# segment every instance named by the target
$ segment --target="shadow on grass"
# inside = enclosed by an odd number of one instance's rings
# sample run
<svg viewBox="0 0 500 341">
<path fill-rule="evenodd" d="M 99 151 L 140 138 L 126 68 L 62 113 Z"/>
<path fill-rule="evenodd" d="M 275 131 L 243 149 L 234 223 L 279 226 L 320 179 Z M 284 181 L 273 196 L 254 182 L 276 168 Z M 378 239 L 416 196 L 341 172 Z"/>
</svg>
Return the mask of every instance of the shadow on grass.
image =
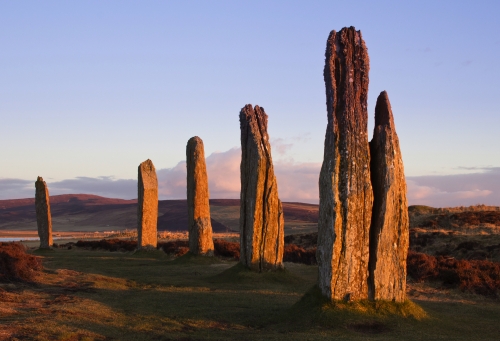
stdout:
<svg viewBox="0 0 500 341">
<path fill-rule="evenodd" d="M 40 248 L 33 250 L 31 253 L 35 255 L 49 255 L 54 253 L 56 251 L 52 248 Z"/>
<path fill-rule="evenodd" d="M 317 286 L 311 287 L 317 278 L 317 268 L 300 264 L 287 264 L 288 270 L 258 273 L 251 271 L 238 263 L 187 254 L 174 260 L 146 253 L 144 258 L 125 253 L 57 249 L 46 256 L 49 268 L 59 275 L 36 289 L 45 291 L 43 310 L 47 305 L 56 312 L 40 314 L 35 322 L 26 320 L 25 325 L 45 330 L 47 324 L 52 323 L 54 333 L 61 327 L 69 326 L 86 335 L 93 333 L 118 340 L 141 340 L 177 338 L 192 339 L 248 339 L 251 334 L 252 339 L 287 340 L 321 339 L 378 340 L 413 340 L 436 339 L 473 340 L 498 339 L 500 309 L 497 303 L 475 304 L 419 301 L 432 318 L 426 318 L 426 313 L 417 305 L 409 301 L 403 303 L 383 302 L 331 302 L 322 296 Z M 67 318 L 67 309 L 71 309 L 71 320 Z"/>
<path fill-rule="evenodd" d="M 154 249 L 139 249 L 133 251 L 128 254 L 131 256 L 137 258 L 148 258 L 163 259 L 168 258 L 168 254 L 167 256 L 162 250 Z"/>
<path fill-rule="evenodd" d="M 219 258 L 212 256 L 208 256 L 196 255 L 190 252 L 187 253 L 181 256 L 177 257 L 171 262 L 170 261 L 170 265 L 202 265 L 221 264 L 222 262 Z M 169 264 L 168 262 L 167 265 Z"/>
</svg>

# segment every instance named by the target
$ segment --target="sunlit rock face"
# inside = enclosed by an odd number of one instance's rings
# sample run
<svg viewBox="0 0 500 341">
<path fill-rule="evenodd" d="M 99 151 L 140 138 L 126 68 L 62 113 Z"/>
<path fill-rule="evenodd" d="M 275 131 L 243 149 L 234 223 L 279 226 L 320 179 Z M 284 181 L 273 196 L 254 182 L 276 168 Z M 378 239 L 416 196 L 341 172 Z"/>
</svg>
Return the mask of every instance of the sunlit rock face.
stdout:
<svg viewBox="0 0 500 341">
<path fill-rule="evenodd" d="M 324 74 L 328 120 L 324 146 L 324 157 L 319 180 L 320 203 L 319 212 L 317 257 L 319 268 L 319 286 L 323 294 L 330 299 L 358 300 L 368 298 L 369 229 L 371 221 L 373 194 L 370 176 L 370 154 L 367 131 L 367 106 L 369 62 L 368 52 L 360 32 L 349 26 L 337 32 L 332 30 L 328 38 L 325 56 Z"/>
<path fill-rule="evenodd" d="M 208 180 L 207 175 L 203 141 L 199 137 L 195 136 L 190 139 L 187 144 L 186 151 L 187 179 L 187 195 L 189 230 L 189 246 L 190 252 L 194 254 L 212 256 L 214 252 L 214 245 L 212 237 L 212 228 L 210 216 Z"/>
<path fill-rule="evenodd" d="M 374 193 L 374 200 L 370 238 L 369 287 L 370 299 L 392 300 L 400 302 L 404 301 L 406 296 L 406 262 L 409 243 L 409 222 L 407 206 L 406 186 L 403 163 L 398 137 L 396 133 L 392 111 L 387 92 L 383 91 L 378 97 L 375 112 L 375 125 L 373 138 L 370 143 L 371 153 L 371 174 Z"/>
<path fill-rule="evenodd" d="M 40 248 L 48 248 L 53 245 L 52 228 L 51 212 L 50 208 L 49 193 L 46 183 L 40 175 L 35 183 L 36 194 L 35 192 L 35 202 L 37 222 L 38 233 L 40 240 Z"/>
<path fill-rule="evenodd" d="M 148 159 L 140 164 L 138 168 L 138 249 L 149 248 L 156 248 L 157 244 L 157 229 L 158 207 L 158 182 L 155 168 L 151 160 Z"/>
<path fill-rule="evenodd" d="M 268 117 L 262 107 L 247 105 L 240 111 L 240 123 L 242 156 L 240 168 L 241 173 L 240 218 L 240 262 L 251 269 L 257 271 L 278 269 L 282 267 L 284 243 L 284 219 L 281 201 L 278 197 L 278 189 L 271 156 L 271 148 L 267 131 Z"/>
</svg>

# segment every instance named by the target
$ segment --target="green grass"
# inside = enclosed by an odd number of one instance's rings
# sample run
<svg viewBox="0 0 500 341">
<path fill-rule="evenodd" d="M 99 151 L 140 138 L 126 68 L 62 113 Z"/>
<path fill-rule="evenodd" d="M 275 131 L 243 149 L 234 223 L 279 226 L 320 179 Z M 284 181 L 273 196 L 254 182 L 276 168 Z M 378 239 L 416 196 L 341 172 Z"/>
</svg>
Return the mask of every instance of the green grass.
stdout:
<svg viewBox="0 0 500 341">
<path fill-rule="evenodd" d="M 257 273 L 251 272 L 236 262 L 187 254 L 176 259 L 159 252 L 127 253 L 80 250 L 57 250 L 43 255 L 47 272 L 36 287 L 27 286 L 11 295 L 19 295 L 15 304 L 29 304 L 29 308 L 19 309 L 12 315 L 0 315 L 0 331 L 6 325 L 16 327 L 20 336 L 27 335 L 36 340 L 225 340 L 410 340 L 495 340 L 500 334 L 500 303 L 480 300 L 471 303 L 435 302 L 425 301 L 397 303 L 389 302 L 329 302 L 322 297 L 316 285 L 317 267 L 287 263 L 284 271 Z M 4 302 L 16 301 L 11 297 Z"/>
</svg>

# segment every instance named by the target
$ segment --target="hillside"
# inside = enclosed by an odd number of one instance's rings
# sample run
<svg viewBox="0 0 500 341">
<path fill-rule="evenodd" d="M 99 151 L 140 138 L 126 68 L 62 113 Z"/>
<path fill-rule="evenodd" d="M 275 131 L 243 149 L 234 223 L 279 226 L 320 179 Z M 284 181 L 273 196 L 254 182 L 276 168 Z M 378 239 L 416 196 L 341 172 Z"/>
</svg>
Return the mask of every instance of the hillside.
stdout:
<svg viewBox="0 0 500 341">
<path fill-rule="evenodd" d="M 410 250 L 434 256 L 442 256 L 468 260 L 489 260 L 500 262 L 500 207 L 480 206 L 449 208 L 434 208 L 426 206 L 409 206 L 410 230 Z M 297 244 L 306 249 L 315 248 L 317 243 L 317 232 L 316 233 L 288 235 L 284 242 Z"/>
<path fill-rule="evenodd" d="M 444 256 L 459 259 L 492 260 L 500 262 L 500 207 L 477 205 L 478 206 L 437 209 L 425 206 L 409 206 L 410 220 L 410 247 L 413 251 L 420 252 L 435 256 Z"/>
<path fill-rule="evenodd" d="M 71 231 L 102 231 L 136 229 L 137 200 L 112 199 L 93 195 L 79 194 L 70 194 L 50 196 L 54 232 Z M 34 198 L 28 199 L 0 200 L 0 230 L 36 230 L 36 216 Z M 286 234 L 295 233 L 307 233 L 315 231 L 318 217 L 318 205 L 295 203 L 283 203 L 285 218 L 285 230 Z M 238 231 L 239 225 L 239 199 L 212 199 L 210 201 L 213 232 L 221 232 Z M 187 231 L 187 213 L 186 200 L 159 200 L 158 230 L 177 231 Z"/>
</svg>

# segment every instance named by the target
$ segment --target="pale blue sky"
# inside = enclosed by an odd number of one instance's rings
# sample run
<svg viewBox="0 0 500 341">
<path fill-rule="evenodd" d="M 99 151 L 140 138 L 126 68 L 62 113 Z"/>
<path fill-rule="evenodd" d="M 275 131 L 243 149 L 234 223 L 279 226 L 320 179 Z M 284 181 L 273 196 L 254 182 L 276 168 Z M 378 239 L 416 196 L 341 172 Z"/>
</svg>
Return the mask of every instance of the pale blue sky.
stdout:
<svg viewBox="0 0 500 341">
<path fill-rule="evenodd" d="M 392 104 L 407 176 L 440 175 L 474 172 L 500 166 L 500 64 L 500 1 L 318 1 L 0 1 L 0 179 L 20 179 L 34 181 L 39 174 L 49 181 L 59 181 L 72 178 L 108 176 L 117 179 L 136 179 L 137 165 L 149 157 L 158 169 L 172 168 L 185 158 L 185 144 L 190 137 L 197 135 L 203 138 L 207 156 L 216 151 L 223 152 L 240 145 L 238 111 L 247 103 L 262 105 L 269 116 L 269 132 L 276 145 L 283 147 L 283 153 L 272 152 L 276 161 L 293 161 L 297 164 L 322 162 L 326 116 L 323 74 L 325 43 L 330 30 L 352 25 L 362 31 L 370 56 L 369 117 L 371 134 L 375 99 L 382 90 L 387 90 Z"/>
</svg>

